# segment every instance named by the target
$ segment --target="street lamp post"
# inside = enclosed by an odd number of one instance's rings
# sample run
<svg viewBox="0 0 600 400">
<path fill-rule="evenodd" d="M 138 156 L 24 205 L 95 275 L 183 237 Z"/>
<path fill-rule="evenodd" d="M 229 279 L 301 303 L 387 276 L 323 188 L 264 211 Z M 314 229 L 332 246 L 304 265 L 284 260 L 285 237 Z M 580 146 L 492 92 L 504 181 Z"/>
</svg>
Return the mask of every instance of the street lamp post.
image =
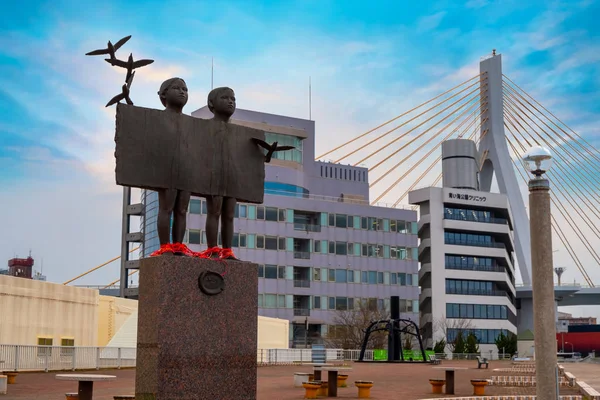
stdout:
<svg viewBox="0 0 600 400">
<path fill-rule="evenodd" d="M 567 344 L 571 345 L 571 354 L 575 353 L 574 352 L 574 346 L 573 344 L 569 342 L 565 342 L 565 344 Z"/>
<path fill-rule="evenodd" d="M 524 155 L 523 160 L 527 168 L 534 176 L 529 182 L 529 202 L 531 246 L 534 335 L 536 370 L 536 393 L 538 399 L 558 399 L 555 308 L 552 249 L 552 235 L 549 181 L 542 176 L 548 170 L 552 162 L 550 153 L 547 149 L 540 147 L 534 147 Z"/>
</svg>

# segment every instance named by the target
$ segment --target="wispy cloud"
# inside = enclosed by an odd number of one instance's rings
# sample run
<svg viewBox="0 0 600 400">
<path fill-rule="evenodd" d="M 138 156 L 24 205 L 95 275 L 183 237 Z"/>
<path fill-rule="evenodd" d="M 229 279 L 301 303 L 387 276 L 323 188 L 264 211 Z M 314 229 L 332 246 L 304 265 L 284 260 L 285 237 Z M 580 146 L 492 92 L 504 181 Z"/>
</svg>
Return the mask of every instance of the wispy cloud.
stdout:
<svg viewBox="0 0 600 400">
<path fill-rule="evenodd" d="M 463 7 L 451 2 L 433 9 L 416 5 L 406 8 L 390 1 L 384 13 L 369 6 L 355 8 L 345 3 L 321 3 L 308 11 L 303 2 L 250 9 L 232 4 L 218 6 L 209 2 L 178 2 L 181 18 L 165 19 L 172 5 L 158 3 L 149 8 L 108 2 L 83 7 L 59 2 L 27 14 L 33 23 L 22 20 L 0 34 L 0 113 L 0 133 L 7 144 L 0 148 L 1 179 L 20 185 L 0 193 L 2 202 L 11 206 L 30 225 L 49 227 L 43 234 L 29 235 L 25 230 L 3 237 L 8 248 L 0 256 L 11 256 L 25 241 L 45 254 L 46 264 L 62 265 L 65 272 L 51 271 L 62 279 L 85 269 L 55 250 L 66 238 L 99 262 L 117 255 L 120 220 L 120 189 L 114 183 L 114 107 L 103 108 L 107 101 L 119 92 L 125 76 L 124 70 L 111 67 L 100 57 L 87 57 L 83 54 L 129 34 L 134 34 L 118 55 L 155 59 L 155 63 L 137 72 L 131 96 L 136 105 L 160 109 L 157 93 L 161 81 L 179 75 L 187 81 L 191 93 L 187 113 L 205 105 L 210 85 L 211 60 L 214 56 L 214 83 L 235 88 L 240 108 L 308 118 L 308 76 L 312 77 L 312 115 L 317 127 L 317 153 L 321 153 L 377 125 L 478 74 L 478 58 L 496 48 L 503 56 L 505 73 L 591 141 L 600 133 L 595 123 L 600 112 L 597 24 L 589 18 L 598 8 L 597 2 L 559 3 L 496 2 L 468 0 Z M 392 201 L 398 198 L 440 152 L 436 152 L 385 198 Z M 407 162 L 380 185 L 386 188 L 411 165 Z M 137 28 L 126 31 L 115 15 L 127 15 L 127 26 Z M 58 226 L 72 212 L 77 225 L 69 219 L 67 231 Z M 430 172 L 422 184 L 429 184 L 440 170 Z M 382 157 L 399 148 L 391 145 L 380 152 Z M 26 207 L 45 210 L 31 215 Z M 56 194 L 56 199 L 47 199 L 47 193 Z M 415 135 L 397 143 L 400 147 Z M 107 282 L 117 276 L 106 273 Z"/>
<path fill-rule="evenodd" d="M 417 21 L 417 29 L 419 32 L 430 31 L 435 29 L 439 26 L 443 19 L 446 14 L 446 11 L 441 11 L 434 14 L 422 17 Z"/>
</svg>

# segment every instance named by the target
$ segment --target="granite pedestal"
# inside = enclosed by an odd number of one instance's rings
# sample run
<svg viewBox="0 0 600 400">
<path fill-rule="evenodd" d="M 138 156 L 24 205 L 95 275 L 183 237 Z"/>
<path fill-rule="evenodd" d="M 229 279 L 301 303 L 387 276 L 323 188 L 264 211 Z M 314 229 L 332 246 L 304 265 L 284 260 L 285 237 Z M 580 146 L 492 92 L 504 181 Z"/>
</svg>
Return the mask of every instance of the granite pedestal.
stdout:
<svg viewBox="0 0 600 400">
<path fill-rule="evenodd" d="M 141 260 L 140 268 L 136 384 L 136 400 L 217 400 L 256 399 L 257 320 L 257 297 L 258 277 L 256 264 L 234 261 L 221 262 L 195 258 L 164 255 Z M 220 294 L 209 296 L 199 290 L 198 278 L 203 271 L 224 272 L 225 289 Z"/>
</svg>

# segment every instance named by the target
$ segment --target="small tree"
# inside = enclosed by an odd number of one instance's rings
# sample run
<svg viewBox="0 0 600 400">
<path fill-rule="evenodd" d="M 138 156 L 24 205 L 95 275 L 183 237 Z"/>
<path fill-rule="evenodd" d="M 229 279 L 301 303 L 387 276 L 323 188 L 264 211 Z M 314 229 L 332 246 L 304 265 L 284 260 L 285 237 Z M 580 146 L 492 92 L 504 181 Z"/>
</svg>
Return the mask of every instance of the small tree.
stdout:
<svg viewBox="0 0 600 400">
<path fill-rule="evenodd" d="M 333 326 L 331 326 L 327 336 L 327 341 L 331 346 L 344 349 L 360 349 L 362 346 L 366 330 L 372 322 L 389 319 L 389 312 L 385 309 L 380 309 L 366 300 L 354 303 L 354 309 L 348 310 L 337 310 L 333 318 Z M 387 332 L 379 331 L 371 334 L 367 346 L 368 349 L 384 349 L 387 345 Z"/>
<path fill-rule="evenodd" d="M 459 319 L 443 317 L 436 321 L 435 326 L 435 331 L 441 331 L 446 341 L 447 348 L 453 353 L 459 353 L 455 348 L 455 342 L 459 335 L 460 334 L 464 349 L 464 342 L 467 336 L 473 328 L 473 325 L 471 321 L 466 319 Z M 455 340 L 449 340 L 449 337 L 453 337 Z"/>
<path fill-rule="evenodd" d="M 466 349 L 466 344 L 463 336 L 463 332 L 462 331 L 458 331 L 456 338 L 452 344 L 452 353 L 459 354 L 464 354 Z"/>
<path fill-rule="evenodd" d="M 477 354 L 480 352 L 477 338 L 476 337 L 473 333 L 469 333 L 467 337 L 466 344 L 465 352 L 470 355 Z"/>
<path fill-rule="evenodd" d="M 446 342 L 443 338 L 435 343 L 433 350 L 435 354 L 445 353 L 446 343 Z"/>
<path fill-rule="evenodd" d="M 410 334 L 406 334 L 404 335 L 403 348 L 405 350 L 412 350 L 413 348 L 413 344 L 414 336 Z"/>
<path fill-rule="evenodd" d="M 496 338 L 495 343 L 497 347 L 499 354 L 503 354 L 511 356 L 511 357 L 517 353 L 517 335 L 509 331 L 507 335 L 502 333 Z"/>
</svg>

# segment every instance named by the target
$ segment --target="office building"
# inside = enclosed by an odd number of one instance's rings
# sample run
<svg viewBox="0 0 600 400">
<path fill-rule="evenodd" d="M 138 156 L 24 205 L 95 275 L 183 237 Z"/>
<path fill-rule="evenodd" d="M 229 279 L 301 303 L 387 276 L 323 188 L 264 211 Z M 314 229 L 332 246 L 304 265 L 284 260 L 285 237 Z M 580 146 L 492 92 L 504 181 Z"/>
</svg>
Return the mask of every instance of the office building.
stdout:
<svg viewBox="0 0 600 400">
<path fill-rule="evenodd" d="M 401 317 L 418 321 L 417 213 L 412 210 L 369 205 L 368 172 L 366 168 L 315 161 L 315 125 L 314 121 L 237 109 L 231 122 L 263 130 L 268 142 L 294 146 L 295 150 L 276 153 L 271 163 L 266 165 L 265 196 L 263 205 L 239 203 L 236 209 L 234 251 L 238 258 L 259 264 L 259 315 L 290 320 L 290 340 L 293 345 L 303 344 L 307 323 L 309 344 L 324 339 L 340 311 L 354 308 L 360 303 L 389 310 L 390 296 L 401 296 Z M 192 198 L 188 212 L 186 241 L 193 251 L 206 250 L 206 240 L 204 232 L 206 204 L 202 198 Z M 146 215 L 142 222 L 144 237 L 142 256 L 147 256 L 159 247 L 156 231 L 157 196 L 155 192 L 143 192 L 142 202 L 146 205 Z M 205 107 L 191 114 L 199 118 L 212 118 L 212 113 Z"/>
<path fill-rule="evenodd" d="M 460 330 L 465 335 L 471 332 L 478 338 L 480 352 L 497 352 L 495 340 L 499 333 L 517 332 L 513 223 L 507 195 L 479 191 L 478 176 L 479 170 L 478 163 L 479 157 L 475 143 L 468 140 L 458 139 L 443 142 L 442 149 L 443 187 L 430 187 L 409 192 L 409 203 L 419 205 L 420 215 L 418 226 L 419 246 L 420 323 L 426 346 L 432 346 L 442 338 L 452 343 Z"/>
</svg>

